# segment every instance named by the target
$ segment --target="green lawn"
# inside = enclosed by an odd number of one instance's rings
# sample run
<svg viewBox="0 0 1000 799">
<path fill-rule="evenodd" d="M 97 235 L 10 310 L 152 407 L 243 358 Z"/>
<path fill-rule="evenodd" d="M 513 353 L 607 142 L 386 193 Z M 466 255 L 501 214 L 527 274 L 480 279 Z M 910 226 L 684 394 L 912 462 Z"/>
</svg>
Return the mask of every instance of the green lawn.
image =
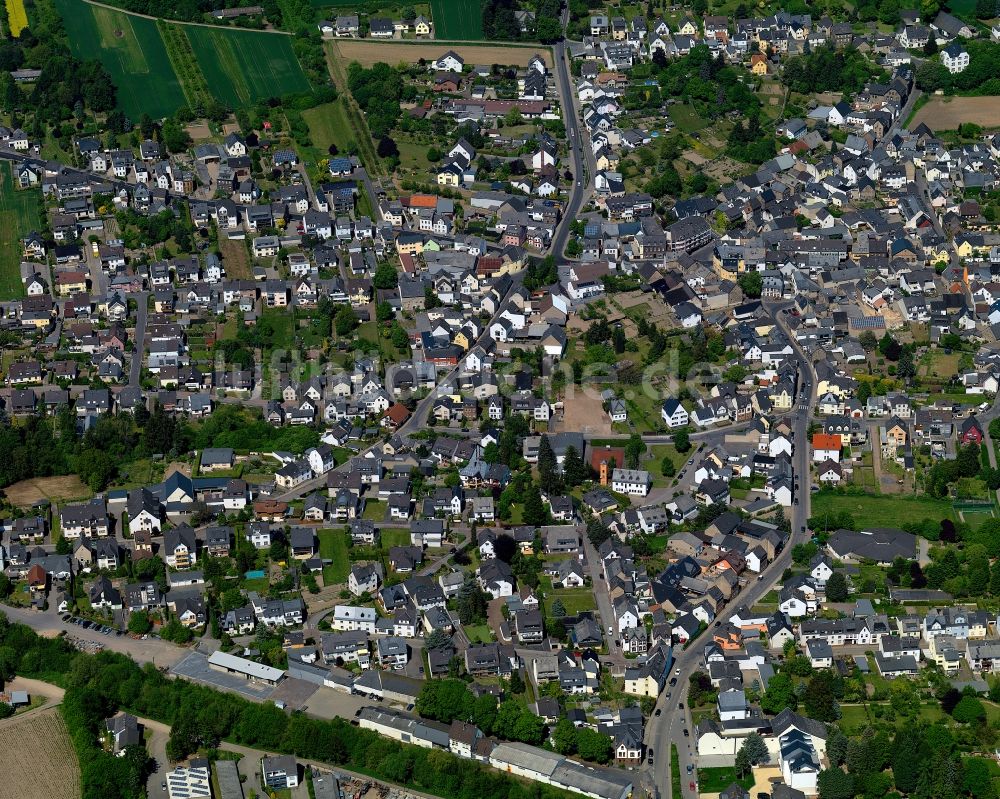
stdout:
<svg viewBox="0 0 1000 799">
<path fill-rule="evenodd" d="M 385 518 L 387 507 L 385 502 L 378 500 L 367 500 L 363 514 L 363 519 L 375 521 L 383 521 Z"/>
<path fill-rule="evenodd" d="M 700 794 L 719 793 L 734 782 L 739 783 L 743 788 L 748 789 L 754 784 L 752 773 L 742 779 L 737 779 L 735 768 L 731 767 L 714 767 L 712 768 L 698 768 L 698 789 Z"/>
<path fill-rule="evenodd" d="M 697 111 L 689 105 L 681 104 L 675 104 L 670 107 L 669 115 L 678 129 L 685 133 L 691 133 L 702 129 L 707 125 L 707 121 L 699 115 Z"/>
<path fill-rule="evenodd" d="M 310 90 L 309 83 L 292 49 L 292 37 L 272 33 L 225 28 L 191 26 L 186 31 L 203 72 L 217 99 L 231 107 L 245 107 L 261 99 Z"/>
<path fill-rule="evenodd" d="M 857 524 L 875 527 L 899 527 L 907 522 L 920 521 L 929 518 L 936 520 L 947 518 L 958 521 L 950 502 L 925 496 L 898 496 L 863 494 L 842 494 L 832 491 L 821 491 L 814 494 L 811 499 L 811 512 L 813 517 L 821 517 L 825 512 L 838 513 L 847 512 L 853 515 Z"/>
<path fill-rule="evenodd" d="M 431 0 L 432 20 L 434 27 L 434 35 L 436 39 L 449 40 L 461 40 L 478 41 L 483 39 L 481 4 L 478 0 Z"/>
<path fill-rule="evenodd" d="M 546 608 L 550 617 L 553 603 L 558 599 L 560 599 L 568 615 L 575 615 L 579 612 L 597 610 L 596 600 L 592 589 L 587 587 L 577 588 L 552 590 L 547 593 L 545 599 Z"/>
<path fill-rule="evenodd" d="M 332 563 L 324 566 L 323 572 L 324 584 L 328 585 L 346 582 L 350 568 L 347 534 L 342 530 L 320 530 L 318 534 L 320 557 L 325 560 L 329 559 Z"/>
<path fill-rule="evenodd" d="M 155 20 L 137 16 L 109 8 L 87 4 L 80 0 L 54 0 L 56 8 L 62 16 L 73 55 L 85 59 L 97 57 L 109 72 L 118 92 L 118 106 L 135 122 L 145 113 L 156 119 L 168 116 L 185 104 L 185 96 L 170 61 Z"/>
<path fill-rule="evenodd" d="M 384 551 L 388 551 L 392 546 L 410 546 L 410 530 L 395 528 L 381 530 L 380 535 L 381 545 Z M 382 510 L 384 516 L 384 503 Z"/>
<path fill-rule="evenodd" d="M 16 191 L 13 187 L 11 165 L 4 161 L 0 166 L 0 299 L 14 299 L 22 297 L 24 293 L 23 285 L 20 278 L 20 265 L 22 250 L 20 239 L 38 227 L 38 212 L 40 201 L 40 195 L 37 190 Z M 38 267 L 43 273 L 47 271 L 43 264 Z"/>
<path fill-rule="evenodd" d="M 336 101 L 320 105 L 302 112 L 303 117 L 307 123 L 314 146 L 321 151 L 324 157 L 328 152 L 330 145 L 336 145 L 340 154 L 345 154 L 353 151 L 358 147 L 353 137 L 349 123 L 341 101 Z"/>
<path fill-rule="evenodd" d="M 471 642 L 489 642 L 494 640 L 492 633 L 488 625 L 484 624 L 478 625 L 463 625 L 463 629 Z"/>
</svg>

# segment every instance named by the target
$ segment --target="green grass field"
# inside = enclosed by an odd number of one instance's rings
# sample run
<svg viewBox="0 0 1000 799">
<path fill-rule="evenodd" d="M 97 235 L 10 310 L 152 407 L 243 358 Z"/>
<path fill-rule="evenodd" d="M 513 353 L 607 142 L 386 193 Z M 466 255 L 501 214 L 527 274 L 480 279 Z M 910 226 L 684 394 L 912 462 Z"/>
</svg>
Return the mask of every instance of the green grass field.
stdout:
<svg viewBox="0 0 1000 799">
<path fill-rule="evenodd" d="M 97 56 L 108 71 L 118 88 L 118 103 L 123 112 L 135 121 L 145 112 L 155 119 L 168 116 L 185 104 L 184 94 L 167 54 L 155 21 L 108 8 L 93 6 L 78 0 L 55 0 L 55 5 L 63 18 L 73 55 L 85 59 Z"/>
<path fill-rule="evenodd" d="M 39 196 L 36 190 L 16 191 L 13 186 L 11 165 L 5 162 L 0 165 L 0 299 L 15 299 L 24 296 L 23 284 L 20 279 L 21 244 L 20 239 L 38 227 L 38 214 Z"/>
<path fill-rule="evenodd" d="M 324 560 L 328 559 L 332 562 L 323 568 L 324 585 L 329 585 L 346 582 L 350 568 L 347 534 L 342 530 L 321 530 L 318 532 L 320 557 Z"/>
<path fill-rule="evenodd" d="M 481 7 L 479 0 L 431 0 L 432 17 L 435 38 L 445 40 L 458 40 L 479 41 L 483 39 Z"/>
<path fill-rule="evenodd" d="M 669 115 L 679 130 L 686 133 L 690 133 L 704 128 L 707 124 L 706 120 L 701 117 L 695 109 L 688 105 L 678 104 L 670 106 Z"/>
<path fill-rule="evenodd" d="M 307 123 L 314 146 L 325 157 L 331 144 L 336 145 L 340 154 L 345 154 L 356 149 L 356 145 L 341 99 L 337 101 L 320 105 L 302 112 L 303 117 Z"/>
<path fill-rule="evenodd" d="M 752 774 L 737 781 L 735 767 L 714 767 L 712 768 L 699 768 L 697 773 L 699 792 L 705 794 L 721 792 L 734 782 L 738 782 L 743 788 L 748 789 L 753 785 L 753 778 Z"/>
<path fill-rule="evenodd" d="M 409 530 L 396 528 L 388 528 L 380 531 L 380 541 L 383 551 L 388 552 L 391 547 L 398 546 L 409 546 L 411 541 Z M 382 510 L 384 514 L 384 503 Z"/>
<path fill-rule="evenodd" d="M 309 84 L 292 50 L 290 37 L 263 32 L 191 26 L 186 31 L 203 72 L 214 94 L 218 100 L 234 108 L 248 105 L 260 99 L 309 90 Z"/>
<path fill-rule="evenodd" d="M 593 611 L 597 609 L 595 596 L 593 590 L 587 587 L 582 588 L 556 589 L 547 592 L 545 599 L 546 607 L 551 617 L 551 606 L 557 599 L 561 601 L 568 615 L 575 615 L 584 611 Z"/>
<path fill-rule="evenodd" d="M 852 514 L 857 524 L 875 527 L 898 527 L 908 522 L 921 521 L 928 518 L 939 520 L 946 518 L 958 521 L 950 501 L 936 499 L 924 496 L 898 496 L 865 494 L 861 495 L 839 494 L 834 492 L 820 491 L 811 497 L 811 516 L 820 517 L 827 512 L 837 513 L 846 512 Z"/>
</svg>

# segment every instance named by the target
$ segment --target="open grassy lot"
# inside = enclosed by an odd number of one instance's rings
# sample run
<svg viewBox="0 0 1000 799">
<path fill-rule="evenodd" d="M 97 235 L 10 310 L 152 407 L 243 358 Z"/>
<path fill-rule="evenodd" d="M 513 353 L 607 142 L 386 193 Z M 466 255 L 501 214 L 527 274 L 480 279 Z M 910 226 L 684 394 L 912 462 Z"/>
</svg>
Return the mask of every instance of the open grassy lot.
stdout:
<svg viewBox="0 0 1000 799">
<path fill-rule="evenodd" d="M 333 584 L 346 582 L 350 568 L 347 534 L 342 530 L 318 530 L 320 557 L 325 560 L 329 559 L 331 563 L 323 567 L 323 574 L 324 584 L 328 586 Z"/>
<path fill-rule="evenodd" d="M 11 167 L 9 163 L 4 162 L 0 167 L 0 299 L 15 299 L 23 296 L 24 291 L 20 276 L 21 245 L 19 240 L 38 226 L 38 217 L 39 195 L 34 191 L 16 191 L 13 186 Z"/>
<path fill-rule="evenodd" d="M 320 105 L 316 107 L 302 112 L 303 117 L 308 125 L 311 138 L 315 147 L 326 155 L 331 144 L 336 145 L 340 153 L 345 153 L 355 149 L 357 145 L 353 138 L 342 100 Z"/>
<path fill-rule="evenodd" d="M 67 729 L 58 709 L 52 708 L 29 715 L 16 716 L 0 723 L 0 770 L 4 775 L 5 789 L 2 795 L 22 799 L 76 799 L 80 794 L 80 768 Z"/>
<path fill-rule="evenodd" d="M 446 40 L 481 40 L 483 36 L 481 3 L 477 0 L 431 0 L 432 16 L 435 38 Z"/>
<path fill-rule="evenodd" d="M 707 122 L 691 106 L 682 104 L 675 104 L 670 107 L 669 114 L 674 123 L 682 132 L 689 133 L 700 130 L 706 126 Z"/>
<path fill-rule="evenodd" d="M 192 26 L 187 28 L 187 34 L 202 70 L 217 99 L 233 107 L 245 106 L 261 99 L 309 89 L 309 84 L 292 50 L 290 37 L 271 33 L 242 30 Z"/>
<path fill-rule="evenodd" d="M 60 502 L 87 499 L 92 496 L 92 492 L 76 475 L 36 478 L 21 481 L 11 485 L 4 489 L 4 493 L 12 504 L 21 507 L 29 507 L 44 499 Z"/>
<path fill-rule="evenodd" d="M 557 599 L 561 601 L 568 615 L 574 615 L 584 611 L 592 611 L 597 609 L 595 596 L 592 589 L 588 587 L 560 589 L 551 590 L 546 593 L 545 602 L 548 615 L 551 616 L 551 607 Z"/>
<path fill-rule="evenodd" d="M 813 495 L 811 502 L 811 512 L 814 517 L 819 517 L 828 512 L 833 513 L 847 512 L 852 514 L 858 524 L 874 527 L 898 527 L 908 522 L 919 521 L 929 518 L 936 520 L 947 518 L 957 521 L 956 514 L 952 507 L 951 502 L 923 496 L 885 496 L 869 494 L 839 494 L 835 492 L 822 491 Z"/>
<path fill-rule="evenodd" d="M 921 359 L 917 375 L 924 377 L 938 378 L 948 380 L 958 373 L 959 369 L 960 354 L 955 352 L 947 353 L 943 350 L 934 349 L 928 352 Z"/>
<path fill-rule="evenodd" d="M 118 89 L 118 102 L 123 112 L 136 122 L 144 112 L 156 119 L 168 116 L 185 104 L 185 96 L 170 61 L 155 21 L 105 7 L 94 6 L 79 0 L 55 0 L 55 4 L 63 18 L 73 54 L 83 59 L 97 57 L 108 70 Z"/>
<path fill-rule="evenodd" d="M 223 264 L 226 271 L 226 276 L 231 279 L 251 279 L 252 275 L 250 267 L 250 256 L 243 241 L 230 239 L 226 236 L 219 236 L 219 243 Z"/>
<path fill-rule="evenodd" d="M 6 0 L 6 8 L 7 10 L 10 35 L 14 37 L 18 37 L 23 29 L 29 26 L 26 9 L 24 4 L 24 0 Z"/>
<path fill-rule="evenodd" d="M 1000 97 L 992 96 L 980 96 L 978 97 L 933 97 L 916 113 L 909 127 L 911 128 L 922 123 L 927 124 L 933 131 L 957 129 L 958 125 L 964 122 L 974 123 L 986 127 L 995 128 L 1000 117 Z"/>
</svg>

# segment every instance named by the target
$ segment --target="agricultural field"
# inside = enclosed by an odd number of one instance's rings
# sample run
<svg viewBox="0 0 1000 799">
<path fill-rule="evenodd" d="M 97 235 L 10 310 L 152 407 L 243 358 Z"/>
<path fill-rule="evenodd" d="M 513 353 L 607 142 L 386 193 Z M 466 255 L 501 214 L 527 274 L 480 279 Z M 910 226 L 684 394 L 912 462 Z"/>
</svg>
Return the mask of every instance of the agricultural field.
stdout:
<svg viewBox="0 0 1000 799">
<path fill-rule="evenodd" d="M 996 128 L 1000 119 L 1000 96 L 981 96 L 979 97 L 933 97 L 918 110 L 909 125 L 910 129 L 923 123 L 936 132 L 942 130 L 954 130 L 962 123 L 973 123 L 988 128 Z"/>
<path fill-rule="evenodd" d="M 234 108 L 248 105 L 261 99 L 296 92 L 309 90 L 310 86 L 292 50 L 290 37 L 271 33 L 195 26 L 187 26 L 186 32 L 205 78 L 219 101 Z"/>
<path fill-rule="evenodd" d="M 18 37 L 23 29 L 27 27 L 29 23 L 25 6 L 23 0 L 6 0 L 6 7 L 8 19 L 10 35 L 14 37 Z"/>
<path fill-rule="evenodd" d="M 439 43 L 398 41 L 390 42 L 377 42 L 366 40 L 341 40 L 331 44 L 345 62 L 356 61 L 367 68 L 379 62 L 395 65 L 401 63 L 413 64 L 422 58 L 429 61 L 439 58 L 445 48 L 457 53 L 468 63 L 526 66 L 533 55 L 539 54 L 550 68 L 553 64 L 551 52 L 548 48 L 535 48 L 512 45 L 462 45 L 444 48 Z"/>
<path fill-rule="evenodd" d="M 178 77 L 189 106 L 194 107 L 208 103 L 213 97 L 207 81 L 199 65 L 192 46 L 184 27 L 159 20 L 158 27 L 175 73 Z"/>
<path fill-rule="evenodd" d="M 23 286 L 20 279 L 21 239 L 38 226 L 38 216 L 39 198 L 36 192 L 14 190 L 10 163 L 3 163 L 0 167 L 0 299 L 14 299 L 23 296 Z"/>
<path fill-rule="evenodd" d="M 67 729 L 58 709 L 52 708 L 31 714 L 13 717 L 0 723 L 0 770 L 5 776 L 5 795 L 22 799 L 78 799 L 81 790 L 79 765 Z"/>
<path fill-rule="evenodd" d="M 462 40 L 477 41 L 483 39 L 481 5 L 479 0 L 431 0 L 432 17 L 435 38 L 441 40 Z"/>
<path fill-rule="evenodd" d="M 185 96 L 164 45 L 156 21 L 109 8 L 91 5 L 80 0 L 55 0 L 56 7 L 62 16 L 73 54 L 83 59 L 97 56 L 108 71 L 118 88 L 118 104 L 122 111 L 133 120 L 138 120 L 144 112 L 157 119 L 168 116 L 185 104 Z"/>
</svg>

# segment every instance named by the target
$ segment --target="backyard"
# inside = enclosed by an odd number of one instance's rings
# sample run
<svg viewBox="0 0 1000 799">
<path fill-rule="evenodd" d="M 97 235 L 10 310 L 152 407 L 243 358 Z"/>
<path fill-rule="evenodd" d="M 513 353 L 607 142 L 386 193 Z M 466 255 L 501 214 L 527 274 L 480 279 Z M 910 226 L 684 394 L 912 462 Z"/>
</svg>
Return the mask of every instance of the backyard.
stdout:
<svg viewBox="0 0 1000 799">
<path fill-rule="evenodd" d="M 909 522 L 917 522 L 927 519 L 941 520 L 945 518 L 957 520 L 951 501 L 927 496 L 886 496 L 871 494 L 843 494 L 833 491 L 819 491 L 811 497 L 811 512 L 813 517 L 821 517 L 825 514 L 849 513 L 856 519 L 858 524 L 874 527 L 898 527 Z"/>
<path fill-rule="evenodd" d="M 350 566 L 347 535 L 343 530 L 318 530 L 320 556 L 324 561 L 329 560 L 330 564 L 323 566 L 323 579 L 326 586 L 347 582 Z"/>
<path fill-rule="evenodd" d="M 20 239 L 37 227 L 40 198 L 36 192 L 26 191 L 22 192 L 14 190 L 10 163 L 5 162 L 0 167 L 0 299 L 14 299 L 23 296 L 23 285 L 20 278 L 20 258 L 22 250 Z M 40 270 L 47 274 L 47 267 L 40 265 Z"/>
</svg>

